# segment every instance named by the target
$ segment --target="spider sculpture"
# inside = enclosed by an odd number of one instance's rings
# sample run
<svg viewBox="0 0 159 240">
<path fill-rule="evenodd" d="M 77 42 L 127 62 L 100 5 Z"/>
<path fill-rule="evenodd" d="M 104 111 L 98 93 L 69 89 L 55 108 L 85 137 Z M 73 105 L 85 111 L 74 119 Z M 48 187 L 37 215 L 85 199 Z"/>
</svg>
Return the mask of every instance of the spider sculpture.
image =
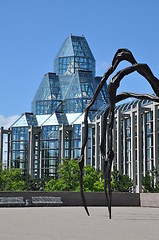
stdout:
<svg viewBox="0 0 159 240">
<path fill-rule="evenodd" d="M 115 74 L 111 79 L 108 85 L 108 91 L 109 105 L 102 116 L 103 123 L 103 127 L 100 146 L 101 153 L 102 159 L 104 162 L 104 178 L 105 180 L 104 189 L 108 205 L 109 218 L 111 219 L 111 203 L 112 199 L 111 182 L 111 170 L 114 157 L 113 146 L 113 141 L 112 137 L 114 118 L 114 112 L 115 104 L 120 101 L 128 98 L 133 97 L 139 99 L 146 99 L 154 101 L 159 103 L 159 81 L 153 74 L 147 64 L 141 64 L 136 61 L 132 53 L 127 49 L 119 49 L 116 53 L 112 61 L 111 65 L 105 73 L 99 84 L 95 93 L 85 110 L 84 125 L 84 138 L 81 149 L 81 155 L 79 159 L 80 174 L 79 178 L 80 182 L 80 191 L 84 207 L 89 217 L 89 212 L 87 207 L 83 189 L 83 178 L 84 156 L 84 152 L 88 137 L 88 113 L 90 108 L 94 103 L 98 96 L 103 86 L 106 82 L 110 76 L 115 70 L 121 61 L 125 60 L 129 62 L 131 66 L 123 69 Z M 123 92 L 117 95 L 117 90 L 119 87 L 121 81 L 125 76 L 130 74 L 135 71 L 136 71 L 141 75 L 148 81 L 152 88 L 156 96 L 151 95 L 147 94 L 138 94 L 130 92 Z M 107 139 L 108 148 L 107 153 L 105 145 Z"/>
</svg>

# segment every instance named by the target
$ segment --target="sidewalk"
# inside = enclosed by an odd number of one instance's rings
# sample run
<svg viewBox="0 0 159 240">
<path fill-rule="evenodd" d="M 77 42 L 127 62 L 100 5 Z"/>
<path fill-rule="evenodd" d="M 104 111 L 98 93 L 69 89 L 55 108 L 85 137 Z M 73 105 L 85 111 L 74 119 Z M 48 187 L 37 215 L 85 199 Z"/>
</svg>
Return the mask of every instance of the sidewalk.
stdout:
<svg viewBox="0 0 159 240">
<path fill-rule="evenodd" d="M 125 207 L 112 207 L 112 220 L 108 219 L 108 211 L 106 207 L 89 207 L 90 217 L 86 216 L 85 210 L 81 207 L 54 207 L 50 208 L 0 208 L 0 239 L 5 240 L 77 240 L 128 240 L 159 240 L 159 208 Z"/>
</svg>

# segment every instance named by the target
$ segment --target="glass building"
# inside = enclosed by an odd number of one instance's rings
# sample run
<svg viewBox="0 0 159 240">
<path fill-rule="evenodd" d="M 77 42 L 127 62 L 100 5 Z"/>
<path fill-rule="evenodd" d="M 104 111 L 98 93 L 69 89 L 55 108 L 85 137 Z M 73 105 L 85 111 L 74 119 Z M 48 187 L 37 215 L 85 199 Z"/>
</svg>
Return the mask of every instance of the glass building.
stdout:
<svg viewBox="0 0 159 240">
<path fill-rule="evenodd" d="M 115 121 L 114 136 L 114 146 L 115 156 L 114 163 L 120 173 L 128 175 L 133 181 L 135 187 L 134 191 L 138 192 L 142 192 L 142 178 L 146 173 L 150 171 L 154 168 L 159 172 L 159 104 L 146 100 L 137 100 L 116 107 Z"/>
<path fill-rule="evenodd" d="M 32 102 L 32 112 L 22 114 L 20 118 L 7 130 L 0 128 L 0 162 L 6 161 L 8 167 L 22 168 L 24 174 L 29 173 L 33 178 L 38 177 L 42 178 L 46 176 L 57 178 L 57 169 L 63 158 L 69 159 L 73 158 L 78 159 L 80 155 L 84 129 L 83 123 L 84 119 L 84 111 L 87 105 L 94 94 L 102 77 L 95 76 L 95 60 L 88 44 L 84 36 L 74 36 L 70 35 L 64 42 L 54 61 L 54 72 L 45 74 Z M 115 114 L 113 138 L 114 144 L 114 164 L 121 174 L 127 174 L 133 181 L 135 187 L 134 192 L 142 192 L 142 176 L 145 176 L 146 172 L 152 170 L 154 166 L 159 172 L 159 104 L 146 100 L 138 100 L 116 106 Z M 103 121 L 102 115 L 108 104 L 107 85 L 105 85 L 94 104 L 89 111 L 88 120 L 88 141 L 85 151 L 85 164 L 91 164 L 94 168 L 103 170 L 103 162 L 100 150 L 101 136 Z M 4 159 L 3 148 L 4 150 L 4 138 L 8 138 L 6 159 Z"/>
<path fill-rule="evenodd" d="M 95 60 L 90 48 L 84 36 L 74 36 L 70 35 L 66 39 L 63 44 L 54 61 L 54 72 L 50 72 L 45 74 L 36 93 L 32 103 L 32 113 L 25 113 L 8 129 L 8 149 L 7 166 L 22 169 L 24 173 L 29 173 L 33 177 L 51 176 L 56 178 L 58 165 L 62 161 L 62 157 L 68 159 L 73 158 L 77 159 L 80 155 L 80 151 L 82 138 L 82 124 L 84 116 L 83 112 L 91 98 L 92 98 L 99 83 L 102 77 L 95 77 Z M 95 164 L 95 160 L 92 160 L 91 139 L 91 124 L 97 115 L 101 114 L 102 110 L 108 104 L 107 89 L 106 83 L 98 98 L 90 110 L 89 117 L 89 121 L 90 127 L 89 131 L 88 152 L 88 164 Z M 4 132 L 3 128 L 0 133 Z"/>
</svg>

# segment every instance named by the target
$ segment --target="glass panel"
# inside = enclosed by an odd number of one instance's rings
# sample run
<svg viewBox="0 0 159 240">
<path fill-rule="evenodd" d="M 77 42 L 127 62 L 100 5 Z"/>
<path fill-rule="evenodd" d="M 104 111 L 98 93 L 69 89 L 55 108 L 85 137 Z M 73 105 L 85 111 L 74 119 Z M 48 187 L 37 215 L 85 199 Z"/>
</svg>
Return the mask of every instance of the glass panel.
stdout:
<svg viewBox="0 0 159 240">
<path fill-rule="evenodd" d="M 21 168 L 24 174 L 25 173 L 27 172 L 27 168 L 28 150 L 28 127 L 13 127 L 12 129 L 11 154 L 11 166 L 15 168 Z"/>
<path fill-rule="evenodd" d="M 59 126 L 55 126 L 57 125 L 53 126 L 43 126 L 42 137 L 42 142 L 41 140 L 42 148 L 42 169 L 41 171 L 42 177 L 44 176 L 57 178 L 57 170 L 59 162 Z"/>
<path fill-rule="evenodd" d="M 95 60 L 87 42 L 85 38 L 84 37 L 80 37 L 72 36 L 70 35 L 65 41 L 55 59 L 54 64 L 54 69 L 56 73 L 57 74 L 61 75 L 62 74 L 71 74 L 77 72 L 75 71 L 81 69 L 84 70 L 91 71 L 95 76 Z"/>
</svg>

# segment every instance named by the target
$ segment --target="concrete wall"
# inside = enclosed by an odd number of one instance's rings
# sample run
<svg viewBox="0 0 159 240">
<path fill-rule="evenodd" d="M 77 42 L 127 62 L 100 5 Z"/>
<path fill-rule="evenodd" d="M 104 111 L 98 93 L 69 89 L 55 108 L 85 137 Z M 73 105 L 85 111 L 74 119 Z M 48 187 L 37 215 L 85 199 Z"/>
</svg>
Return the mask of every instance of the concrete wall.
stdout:
<svg viewBox="0 0 159 240">
<path fill-rule="evenodd" d="M 140 196 L 140 205 L 143 207 L 159 207 L 159 193 L 141 193 Z"/>
<path fill-rule="evenodd" d="M 9 206 L 83 206 L 80 194 L 79 192 L 0 192 L 0 207 Z M 136 193 L 112 193 L 112 206 L 140 206 L 140 194 Z M 105 195 L 103 192 L 94 192 L 96 193 L 91 192 L 87 192 L 85 193 L 86 201 L 88 206 L 107 206 L 107 203 Z M 62 203 L 33 203 L 32 198 L 35 197 L 43 197 L 43 199 L 50 198 L 55 198 L 60 197 Z M 8 196 L 9 198 L 22 197 L 23 197 L 23 203 L 7 203 L 6 201 L 6 204 L 1 202 L 1 198 L 7 200 Z"/>
<path fill-rule="evenodd" d="M 32 206 L 30 207 L 39 206 L 83 206 L 80 194 L 79 192 L 0 192 L 0 207 L 7 207 L 14 206 L 12 207 L 27 206 Z M 131 206 L 152 207 L 158 207 L 159 209 L 159 193 L 140 193 L 142 194 L 136 193 L 112 193 L 112 206 Z M 88 206 L 107 206 L 107 203 L 105 195 L 103 192 L 97 192 L 93 193 L 91 192 L 87 192 L 85 193 L 86 201 Z M 61 203 L 33 203 L 32 198 L 35 197 L 42 197 L 45 199 L 52 197 L 50 198 L 55 198 L 59 197 L 61 199 Z M 16 203 L 7 203 L 7 198 L 11 198 L 22 197 L 23 199 L 23 203 L 18 202 Z"/>
</svg>

